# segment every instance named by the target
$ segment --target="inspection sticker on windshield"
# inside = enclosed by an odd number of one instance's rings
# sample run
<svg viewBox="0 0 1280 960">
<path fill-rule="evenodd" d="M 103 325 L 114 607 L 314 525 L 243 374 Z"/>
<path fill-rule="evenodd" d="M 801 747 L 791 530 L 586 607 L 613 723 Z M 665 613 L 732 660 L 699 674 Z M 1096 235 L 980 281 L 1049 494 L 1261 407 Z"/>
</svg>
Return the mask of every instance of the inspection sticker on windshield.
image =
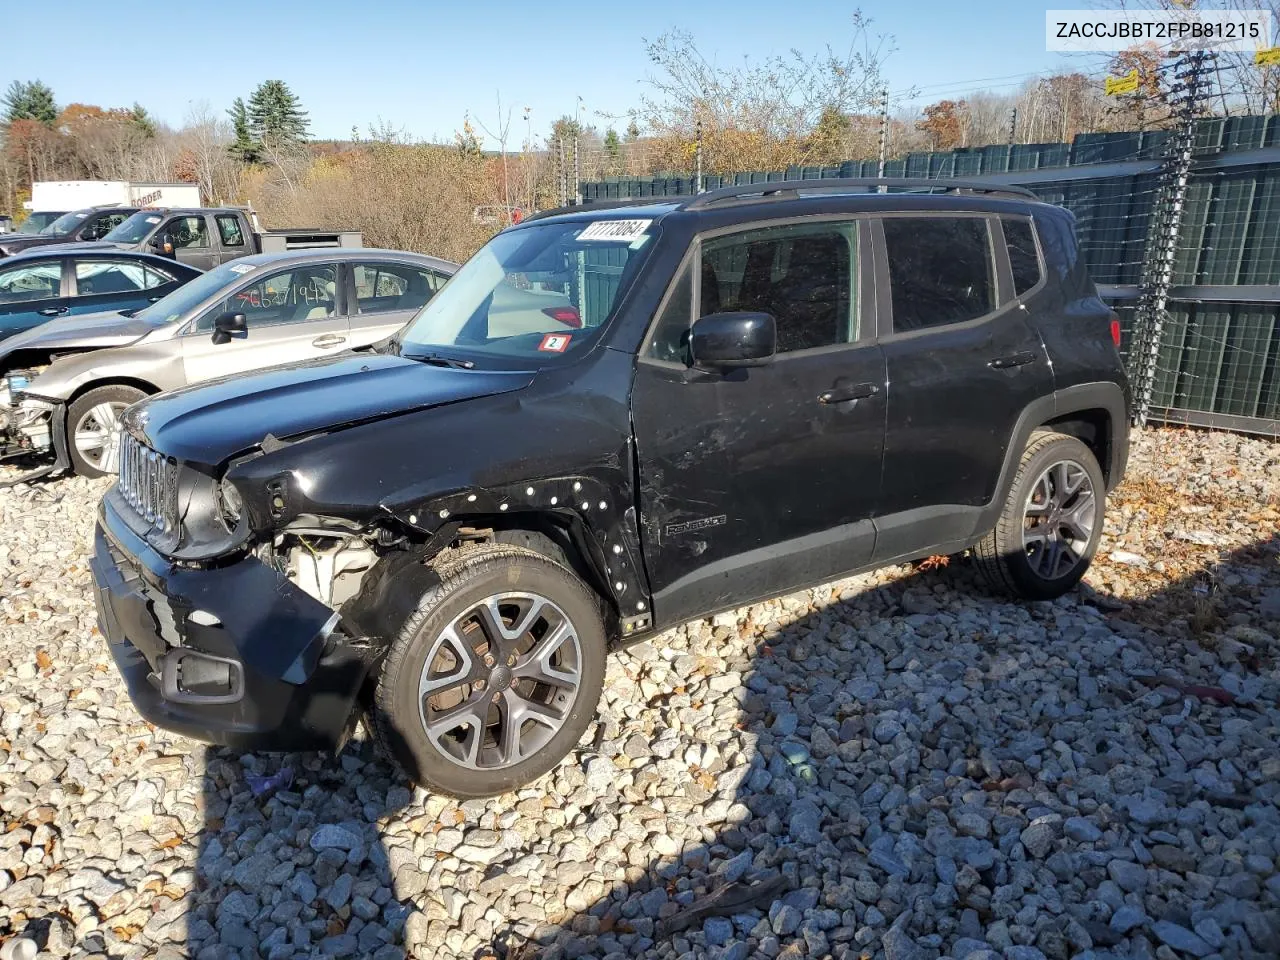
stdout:
<svg viewBox="0 0 1280 960">
<path fill-rule="evenodd" d="M 152 224 L 157 224 L 161 222 L 161 218 L 153 216 L 145 218 L 147 223 Z"/>
<path fill-rule="evenodd" d="M 652 219 L 621 219 L 591 222 L 578 236 L 578 241 L 601 241 L 632 242 L 643 236 L 648 226 L 652 223 Z"/>
<path fill-rule="evenodd" d="M 250 272 L 255 268 L 251 265 L 245 264 L 235 264 L 230 266 L 231 271 L 237 274 L 244 274 Z"/>
<path fill-rule="evenodd" d="M 572 339 L 572 335 L 566 334 L 546 334 L 542 340 L 537 349 L 544 352 L 564 352 L 568 347 Z"/>
</svg>

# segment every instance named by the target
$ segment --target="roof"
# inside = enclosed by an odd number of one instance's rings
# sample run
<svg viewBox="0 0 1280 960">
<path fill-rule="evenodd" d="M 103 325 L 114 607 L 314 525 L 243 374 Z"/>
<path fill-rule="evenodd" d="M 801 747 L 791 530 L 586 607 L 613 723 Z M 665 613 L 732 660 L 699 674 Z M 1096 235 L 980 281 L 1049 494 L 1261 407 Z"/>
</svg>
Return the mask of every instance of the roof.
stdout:
<svg viewBox="0 0 1280 960">
<path fill-rule="evenodd" d="M 676 212 L 702 212 L 746 204 L 772 204 L 790 201 L 812 201 L 831 197 L 855 202 L 865 198 L 869 206 L 882 208 L 893 203 L 893 198 L 962 198 L 980 201 L 1016 201 L 1022 204 L 1044 202 L 1024 187 L 985 181 L 933 178 L 831 178 L 821 179 L 776 181 L 735 185 L 692 195 L 658 198 L 596 200 L 543 212 L 527 217 L 522 224 L 556 217 L 567 220 L 642 217 L 657 219 Z"/>
<path fill-rule="evenodd" d="M 374 248 L 340 248 L 318 247 L 297 250 L 254 254 L 237 258 L 227 263 L 243 264 L 258 267 L 272 266 L 284 263 L 321 263 L 338 258 L 354 262 L 369 260 L 395 259 L 418 264 L 452 274 L 459 268 L 459 264 L 432 256 L 405 251 Z"/>
<path fill-rule="evenodd" d="M 4 269 L 13 264 L 29 260 L 44 260 L 80 257 L 94 259 L 120 259 L 154 263 L 159 266 L 172 265 L 176 262 L 173 258 L 137 251 L 131 251 L 113 247 L 87 247 L 72 243 L 68 244 L 54 243 L 31 249 L 23 250 L 6 257 L 0 257 L 0 269 Z M 180 265 L 201 272 L 198 268 L 180 262 Z"/>
</svg>

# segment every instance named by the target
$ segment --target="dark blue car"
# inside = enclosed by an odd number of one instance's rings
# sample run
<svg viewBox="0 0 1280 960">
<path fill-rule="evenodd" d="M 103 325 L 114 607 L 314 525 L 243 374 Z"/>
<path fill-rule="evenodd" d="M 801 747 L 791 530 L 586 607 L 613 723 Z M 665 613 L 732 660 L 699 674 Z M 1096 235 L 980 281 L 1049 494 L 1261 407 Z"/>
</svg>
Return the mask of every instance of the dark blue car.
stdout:
<svg viewBox="0 0 1280 960">
<path fill-rule="evenodd" d="M 61 250 L 57 249 L 18 255 L 0 261 L 0 340 L 58 317 L 96 312 L 138 310 L 145 307 L 199 275 L 202 271 L 170 259 L 143 253 L 103 250 Z"/>
</svg>

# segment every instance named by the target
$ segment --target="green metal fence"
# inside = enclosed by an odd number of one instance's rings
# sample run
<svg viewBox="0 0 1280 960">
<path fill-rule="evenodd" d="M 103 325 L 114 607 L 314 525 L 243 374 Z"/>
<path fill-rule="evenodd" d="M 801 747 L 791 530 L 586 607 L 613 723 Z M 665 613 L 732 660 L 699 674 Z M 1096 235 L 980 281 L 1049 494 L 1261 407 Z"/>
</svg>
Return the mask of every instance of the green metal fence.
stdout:
<svg viewBox="0 0 1280 960">
<path fill-rule="evenodd" d="M 1201 120 L 1197 125 L 1195 165 L 1178 240 L 1174 295 L 1166 321 L 1152 397 L 1153 418 L 1274 434 L 1280 433 L 1280 149 L 1280 115 Z M 1130 335 L 1152 216 L 1159 192 L 1165 131 L 1081 134 L 1069 143 L 988 146 L 909 155 L 886 162 L 885 177 L 974 177 L 1029 187 L 1044 199 L 1071 209 L 1076 216 L 1081 249 L 1104 296 L 1116 306 Z M 698 190 L 693 176 L 610 178 L 580 185 L 584 201 L 690 195 Z M 877 160 L 703 177 L 702 188 L 802 179 L 877 176 Z"/>
</svg>

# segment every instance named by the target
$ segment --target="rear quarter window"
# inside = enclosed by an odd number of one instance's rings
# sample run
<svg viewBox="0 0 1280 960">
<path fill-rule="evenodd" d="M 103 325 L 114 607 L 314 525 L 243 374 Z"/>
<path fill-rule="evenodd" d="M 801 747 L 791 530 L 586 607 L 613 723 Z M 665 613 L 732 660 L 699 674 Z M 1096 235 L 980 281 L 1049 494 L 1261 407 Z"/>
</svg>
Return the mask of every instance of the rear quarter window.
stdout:
<svg viewBox="0 0 1280 960">
<path fill-rule="evenodd" d="M 1030 221 L 1007 219 L 1001 222 L 1008 252 L 1015 294 L 1020 296 L 1035 287 L 1041 280 L 1041 268 L 1034 230 Z"/>
</svg>

